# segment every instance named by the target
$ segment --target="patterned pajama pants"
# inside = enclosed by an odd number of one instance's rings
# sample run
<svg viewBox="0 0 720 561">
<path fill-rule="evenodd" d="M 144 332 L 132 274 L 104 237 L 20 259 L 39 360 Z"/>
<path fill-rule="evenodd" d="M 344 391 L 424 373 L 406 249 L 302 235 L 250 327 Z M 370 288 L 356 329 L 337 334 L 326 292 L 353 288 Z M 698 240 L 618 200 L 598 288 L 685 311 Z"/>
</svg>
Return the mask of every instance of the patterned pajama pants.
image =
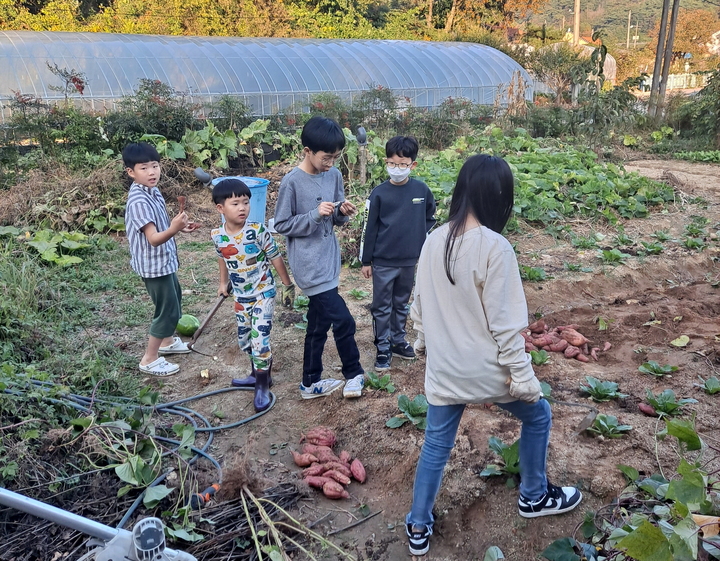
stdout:
<svg viewBox="0 0 720 561">
<path fill-rule="evenodd" d="M 241 350 L 251 356 L 254 367 L 259 370 L 267 369 L 272 357 L 270 342 L 270 334 L 272 326 L 272 319 L 275 305 L 274 298 L 264 298 L 247 302 L 235 301 L 235 312 L 238 329 L 238 343 Z"/>
</svg>

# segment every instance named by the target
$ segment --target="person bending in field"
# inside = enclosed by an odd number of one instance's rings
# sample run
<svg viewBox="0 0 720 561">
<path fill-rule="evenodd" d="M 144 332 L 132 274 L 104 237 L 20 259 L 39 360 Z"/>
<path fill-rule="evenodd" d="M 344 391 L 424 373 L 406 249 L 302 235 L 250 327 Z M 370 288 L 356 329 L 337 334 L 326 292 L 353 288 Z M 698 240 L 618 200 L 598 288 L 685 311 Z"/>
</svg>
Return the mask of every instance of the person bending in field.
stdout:
<svg viewBox="0 0 720 561">
<path fill-rule="evenodd" d="M 291 305 L 294 300 L 294 288 L 283 259 L 271 235 L 262 223 L 249 222 L 251 191 L 245 183 L 238 179 L 228 178 L 220 181 L 213 187 L 212 198 L 218 211 L 224 218 L 223 224 L 210 233 L 219 257 L 220 279 L 218 293 L 227 296 L 229 282 L 235 301 L 235 310 L 239 348 L 251 356 L 251 374 L 245 378 L 232 380 L 231 384 L 236 387 L 254 387 L 254 407 L 257 413 L 266 410 L 271 404 L 270 394 L 272 362 L 270 339 L 276 292 L 275 282 L 270 265 L 275 268 L 283 283 L 280 296 L 285 305 Z"/>
<path fill-rule="evenodd" d="M 373 189 L 365 205 L 365 216 L 360 249 L 361 272 L 364 278 L 372 278 L 373 292 L 371 311 L 373 318 L 374 343 L 377 349 L 375 371 L 381 371 L 390 369 L 392 355 L 408 360 L 416 357 L 415 352 L 406 340 L 407 305 L 412 292 L 416 265 L 423 244 L 430 230 L 435 224 L 434 215 L 436 206 L 434 196 L 426 184 L 409 176 L 415 167 L 419 147 L 415 137 L 395 136 L 386 143 L 386 167 L 390 178 Z"/>
<path fill-rule="evenodd" d="M 341 260 L 339 243 L 334 232 L 334 227 L 346 224 L 356 212 L 356 206 L 345 199 L 342 174 L 334 165 L 346 144 L 344 133 L 336 121 L 317 115 L 306 123 L 302 130 L 303 160 L 282 179 L 276 205 L 274 226 L 277 232 L 287 237 L 288 260 L 297 284 L 309 298 L 306 335 L 304 345 L 303 370 L 300 394 L 303 399 L 311 399 L 325 396 L 342 387 L 344 398 L 359 398 L 364 384 L 364 371 L 360 363 L 360 355 L 355 339 L 356 323 L 338 290 Z M 344 381 L 331 378 L 322 379 L 323 364 L 322 357 L 328 332 L 331 327 L 342 366 Z"/>
<path fill-rule="evenodd" d="M 142 279 L 155 307 L 155 313 L 151 324 L 148 342 L 139 366 L 140 371 L 155 376 L 169 376 L 179 372 L 179 365 L 167 361 L 162 355 L 190 353 L 190 348 L 178 337 L 174 336 L 178 321 L 182 315 L 182 295 L 176 272 L 179 267 L 177 248 L 174 237 L 179 231 L 190 231 L 188 215 L 184 211 L 170 220 L 164 198 L 157 186 L 161 175 L 160 156 L 152 145 L 145 143 L 133 143 L 126 146 L 121 154 L 127 174 L 134 180 L 129 190 L 125 213 L 125 224 L 131 258 L 130 262 L 133 269 Z"/>
<path fill-rule="evenodd" d="M 428 402 L 427 427 L 416 471 L 412 507 L 405 520 L 411 555 L 427 554 L 434 521 L 432 511 L 441 483 L 443 471 L 453 447 L 459 423 L 467 404 L 493 403 L 522 420 L 519 457 L 521 481 L 518 507 L 520 516 L 528 518 L 565 513 L 577 507 L 583 497 L 577 488 L 552 486 L 546 476 L 546 461 L 552 417 L 549 404 L 542 396 L 540 384 L 534 373 L 521 331 L 527 326 L 528 312 L 514 249 L 501 234 L 512 212 L 514 179 L 508 164 L 502 159 L 486 155 L 469 157 L 460 170 L 449 209 L 449 222 L 430 234 L 421 251 L 411 315 L 418 334 L 418 345 L 426 347 L 425 390 Z"/>
</svg>

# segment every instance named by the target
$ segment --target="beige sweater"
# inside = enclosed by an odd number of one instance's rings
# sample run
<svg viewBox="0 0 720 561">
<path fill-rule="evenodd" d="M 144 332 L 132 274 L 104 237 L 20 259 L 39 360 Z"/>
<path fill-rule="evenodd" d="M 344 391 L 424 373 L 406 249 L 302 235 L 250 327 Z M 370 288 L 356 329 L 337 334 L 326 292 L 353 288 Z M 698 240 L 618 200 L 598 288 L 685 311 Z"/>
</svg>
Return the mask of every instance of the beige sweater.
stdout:
<svg viewBox="0 0 720 561">
<path fill-rule="evenodd" d="M 434 231 L 425 242 L 419 261 L 415 291 L 411 314 L 416 331 L 424 333 L 427 354 L 426 363 L 425 390 L 428 402 L 433 406 L 466 403 L 509 402 L 515 399 L 509 395 L 507 381 L 513 372 L 522 376 L 532 373 L 531 359 L 524 349 L 524 340 L 520 333 L 528 324 L 527 306 L 513 248 L 504 237 L 482 226 L 467 231 L 456 243 L 456 259 L 453 272 L 455 286 L 448 281 L 444 266 L 445 241 L 450 229 L 447 224 Z"/>
</svg>

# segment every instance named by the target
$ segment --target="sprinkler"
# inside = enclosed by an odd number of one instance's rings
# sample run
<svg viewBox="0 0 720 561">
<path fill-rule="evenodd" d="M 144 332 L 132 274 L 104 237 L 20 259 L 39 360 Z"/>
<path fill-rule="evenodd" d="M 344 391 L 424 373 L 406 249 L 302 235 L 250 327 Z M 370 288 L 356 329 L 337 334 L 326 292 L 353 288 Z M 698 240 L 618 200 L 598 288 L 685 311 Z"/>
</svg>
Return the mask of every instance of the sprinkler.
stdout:
<svg viewBox="0 0 720 561">
<path fill-rule="evenodd" d="M 126 530 L 113 528 L 89 519 L 8 490 L 0 488 L 0 504 L 75 530 L 94 537 L 86 544 L 94 549 L 87 554 L 94 555 L 94 561 L 118 561 L 122 560 L 137 561 L 197 561 L 195 557 L 186 553 L 165 548 L 164 526 L 161 520 L 154 518 L 146 518 L 137 522 L 131 532 Z"/>
</svg>

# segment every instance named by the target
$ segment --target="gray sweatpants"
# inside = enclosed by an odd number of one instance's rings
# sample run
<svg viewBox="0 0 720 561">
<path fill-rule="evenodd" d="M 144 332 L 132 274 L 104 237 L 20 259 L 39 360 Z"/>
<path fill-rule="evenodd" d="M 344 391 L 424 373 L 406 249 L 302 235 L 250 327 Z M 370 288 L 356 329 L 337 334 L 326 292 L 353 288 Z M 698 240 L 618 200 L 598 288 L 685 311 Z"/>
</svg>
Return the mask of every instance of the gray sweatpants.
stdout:
<svg viewBox="0 0 720 561">
<path fill-rule="evenodd" d="M 412 292 L 415 268 L 414 266 L 404 267 L 389 267 L 372 265 L 373 297 L 371 308 L 376 348 L 381 352 L 389 351 L 391 346 L 404 343 L 406 335 L 405 326 L 409 310 L 407 305 Z"/>
</svg>

